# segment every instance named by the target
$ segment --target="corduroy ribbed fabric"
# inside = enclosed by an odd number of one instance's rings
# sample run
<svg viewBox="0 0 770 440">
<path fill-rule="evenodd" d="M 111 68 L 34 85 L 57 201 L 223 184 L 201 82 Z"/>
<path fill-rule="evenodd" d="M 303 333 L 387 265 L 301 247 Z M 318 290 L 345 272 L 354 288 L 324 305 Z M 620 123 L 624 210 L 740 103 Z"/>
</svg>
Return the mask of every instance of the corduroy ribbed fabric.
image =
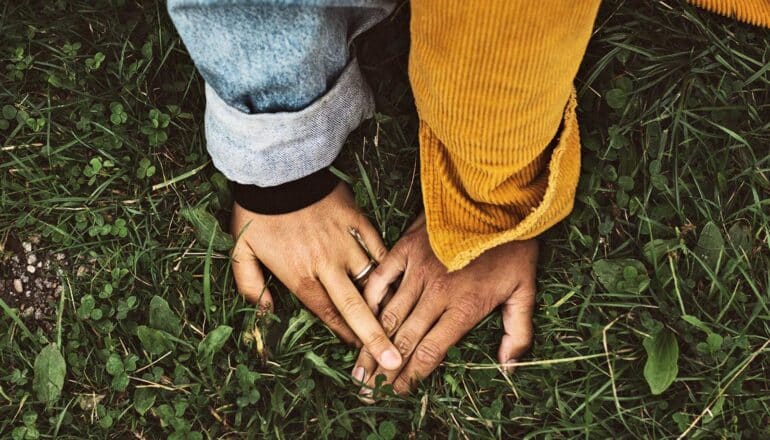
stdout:
<svg viewBox="0 0 770 440">
<path fill-rule="evenodd" d="M 458 270 L 488 249 L 510 241 L 533 238 L 566 217 L 572 209 L 580 168 L 580 143 L 573 82 L 587 45 L 600 0 L 550 0 L 543 2 L 500 0 L 412 0 L 411 46 L 409 72 L 420 122 L 420 147 L 423 198 L 430 242 L 437 257 L 451 270 Z M 696 6 L 752 24 L 770 27 L 770 0 L 689 0 Z"/>
<path fill-rule="evenodd" d="M 693 4 L 699 6 L 709 11 L 742 21 L 754 25 L 759 26 L 770 27 L 770 0 L 687 0 Z"/>
<path fill-rule="evenodd" d="M 580 145 L 572 83 L 584 54 L 599 4 L 599 0 L 550 0 L 546 3 L 503 0 L 412 0 L 412 33 L 409 72 L 419 117 L 422 187 L 428 231 L 432 247 L 438 258 L 451 270 L 459 269 L 486 250 L 506 242 L 534 237 L 562 219 L 571 211 L 580 169 Z M 556 136 L 555 148 L 547 148 Z"/>
</svg>

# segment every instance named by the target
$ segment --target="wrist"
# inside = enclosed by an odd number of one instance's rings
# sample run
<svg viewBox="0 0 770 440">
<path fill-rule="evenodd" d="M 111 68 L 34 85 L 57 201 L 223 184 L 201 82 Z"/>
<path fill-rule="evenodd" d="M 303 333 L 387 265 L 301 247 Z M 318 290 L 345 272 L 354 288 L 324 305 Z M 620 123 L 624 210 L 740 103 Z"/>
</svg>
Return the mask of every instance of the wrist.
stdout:
<svg viewBox="0 0 770 440">
<path fill-rule="evenodd" d="M 340 180 L 326 168 L 324 168 L 305 177 L 276 186 L 264 187 L 234 183 L 233 192 L 235 202 L 246 210 L 259 214 L 270 215 L 284 214 L 296 211 L 316 203 L 332 192 Z"/>
</svg>

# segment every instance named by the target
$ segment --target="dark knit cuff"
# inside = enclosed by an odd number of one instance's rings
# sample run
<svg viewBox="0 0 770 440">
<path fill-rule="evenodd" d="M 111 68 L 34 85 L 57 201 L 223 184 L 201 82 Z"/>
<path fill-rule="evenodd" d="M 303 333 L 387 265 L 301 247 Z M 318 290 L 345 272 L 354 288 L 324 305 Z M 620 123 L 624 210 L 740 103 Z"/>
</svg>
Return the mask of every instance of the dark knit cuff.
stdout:
<svg viewBox="0 0 770 440">
<path fill-rule="evenodd" d="M 235 202 L 245 209 L 258 214 L 274 215 L 287 213 L 299 210 L 313 204 L 332 192 L 340 180 L 326 168 L 299 179 L 276 186 L 268 187 L 262 187 L 254 185 L 245 185 L 234 182 L 233 194 Z"/>
</svg>

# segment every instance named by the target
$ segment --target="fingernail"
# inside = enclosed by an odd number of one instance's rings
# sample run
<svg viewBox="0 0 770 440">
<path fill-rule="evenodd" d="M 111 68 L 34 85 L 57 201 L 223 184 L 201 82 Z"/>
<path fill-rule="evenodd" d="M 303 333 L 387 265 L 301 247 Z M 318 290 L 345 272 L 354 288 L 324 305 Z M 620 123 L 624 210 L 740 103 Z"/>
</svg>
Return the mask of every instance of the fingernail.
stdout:
<svg viewBox="0 0 770 440">
<path fill-rule="evenodd" d="M 379 361 L 380 365 L 384 368 L 389 370 L 393 370 L 399 367 L 401 363 L 401 357 L 399 353 L 395 350 L 391 348 L 384 351 L 381 355 Z"/>
<path fill-rule="evenodd" d="M 516 367 L 512 365 L 506 365 L 504 368 L 505 373 L 510 374 L 514 372 Z M 518 360 L 514 358 L 507 360 L 506 364 L 515 364 Z"/>
<path fill-rule="evenodd" d="M 357 382 L 363 382 L 365 378 L 365 369 L 360 366 L 353 369 L 352 376 Z"/>
</svg>

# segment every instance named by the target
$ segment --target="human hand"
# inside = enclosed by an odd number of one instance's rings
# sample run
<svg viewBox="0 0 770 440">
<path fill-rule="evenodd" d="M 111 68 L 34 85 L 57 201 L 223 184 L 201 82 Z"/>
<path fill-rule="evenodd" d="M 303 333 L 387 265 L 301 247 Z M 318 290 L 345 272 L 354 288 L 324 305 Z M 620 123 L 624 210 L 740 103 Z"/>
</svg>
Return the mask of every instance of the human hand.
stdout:
<svg viewBox="0 0 770 440">
<path fill-rule="evenodd" d="M 429 243 L 424 216 L 420 216 L 369 277 L 364 293 L 367 302 L 376 314 L 392 283 L 402 277 L 397 291 L 382 309 L 378 317 L 389 337 L 395 334 L 394 343 L 405 360 L 401 367 L 393 369 L 378 363 L 366 347 L 362 349 L 353 371 L 353 377 L 365 384 L 361 394 L 370 395 L 377 375 L 384 374 L 386 383 L 392 383 L 395 392 L 405 394 L 414 386 L 415 381 L 423 379 L 439 366 L 449 349 L 496 307 L 501 305 L 504 333 L 497 357 L 500 363 L 514 362 L 528 350 L 533 336 L 531 319 L 534 307 L 536 266 L 539 245 L 533 240 L 506 243 L 487 251 L 461 270 L 449 273 L 432 251 Z"/>
<path fill-rule="evenodd" d="M 350 278 L 361 272 L 370 262 L 370 258 L 350 233 L 350 227 L 357 230 L 375 260 L 380 260 L 388 253 L 377 231 L 356 208 L 349 188 L 341 182 L 326 198 L 300 210 L 281 215 L 264 215 L 253 213 L 234 203 L 231 231 L 236 240 L 233 252 L 233 272 L 239 291 L 247 300 L 260 304 L 263 308 L 271 309 L 273 304 L 272 293 L 267 289 L 260 265 L 260 261 L 299 298 L 302 303 L 315 314 L 344 341 L 358 346 L 362 343 L 380 364 L 394 369 L 400 366 L 402 359 Z"/>
</svg>

